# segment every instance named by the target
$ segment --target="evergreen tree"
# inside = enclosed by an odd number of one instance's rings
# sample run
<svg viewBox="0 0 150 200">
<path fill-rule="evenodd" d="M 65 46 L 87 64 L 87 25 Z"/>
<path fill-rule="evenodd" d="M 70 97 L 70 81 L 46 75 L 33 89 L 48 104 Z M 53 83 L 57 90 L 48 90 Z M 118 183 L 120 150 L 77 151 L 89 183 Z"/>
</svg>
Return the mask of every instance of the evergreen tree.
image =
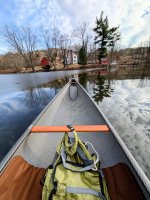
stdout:
<svg viewBox="0 0 150 200">
<path fill-rule="evenodd" d="M 98 60 L 101 60 L 101 58 L 105 58 L 107 56 L 107 52 L 109 48 L 111 50 L 114 49 L 115 44 L 120 38 L 120 34 L 118 32 L 118 28 L 120 27 L 116 27 L 110 28 L 109 25 L 107 15 L 104 19 L 103 14 L 103 10 L 101 13 L 100 19 L 96 18 L 96 27 L 93 29 L 96 34 L 95 39 L 95 44 L 98 44 Z"/>
<path fill-rule="evenodd" d="M 87 51 L 85 45 L 84 47 L 83 45 L 79 51 L 79 57 L 78 62 L 79 64 L 86 65 L 87 63 Z"/>
</svg>

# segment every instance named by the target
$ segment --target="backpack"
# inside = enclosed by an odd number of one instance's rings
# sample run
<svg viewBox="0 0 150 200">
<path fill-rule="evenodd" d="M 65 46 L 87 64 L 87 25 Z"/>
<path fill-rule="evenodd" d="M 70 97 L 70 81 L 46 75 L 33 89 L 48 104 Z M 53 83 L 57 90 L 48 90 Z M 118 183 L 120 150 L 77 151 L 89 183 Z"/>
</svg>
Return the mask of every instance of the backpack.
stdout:
<svg viewBox="0 0 150 200">
<path fill-rule="evenodd" d="M 87 142 L 84 144 L 79 138 L 75 130 L 71 128 L 74 137 L 70 137 L 68 133 L 66 132 L 62 140 L 57 149 L 52 165 L 48 168 L 44 178 L 45 182 L 44 183 L 42 195 L 42 200 L 72 200 L 70 199 L 77 200 L 83 199 L 90 200 L 110 200 L 107 189 L 105 180 L 99 167 L 100 167 L 99 155 L 98 154 L 91 143 Z M 91 155 L 86 144 L 90 144 L 93 150 L 96 154 Z"/>
</svg>

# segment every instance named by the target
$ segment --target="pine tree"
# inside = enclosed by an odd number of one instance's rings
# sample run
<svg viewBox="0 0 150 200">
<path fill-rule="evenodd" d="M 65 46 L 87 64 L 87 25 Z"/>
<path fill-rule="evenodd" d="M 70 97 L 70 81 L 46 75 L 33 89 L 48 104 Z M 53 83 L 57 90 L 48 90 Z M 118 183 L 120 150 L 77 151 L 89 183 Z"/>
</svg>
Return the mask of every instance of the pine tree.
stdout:
<svg viewBox="0 0 150 200">
<path fill-rule="evenodd" d="M 120 33 L 118 33 L 118 30 L 119 26 L 117 27 L 110 28 L 107 16 L 104 19 L 103 15 L 103 11 L 102 10 L 99 20 L 97 17 L 96 20 L 96 27 L 93 29 L 96 34 L 95 39 L 95 44 L 98 44 L 98 60 L 101 60 L 101 58 L 105 58 L 107 55 L 108 48 L 109 49 L 114 49 L 115 44 L 120 38 Z"/>
<path fill-rule="evenodd" d="M 82 46 L 80 50 L 79 51 L 79 58 L 78 62 L 79 64 L 86 65 L 87 63 L 87 51 L 85 46 Z"/>
</svg>

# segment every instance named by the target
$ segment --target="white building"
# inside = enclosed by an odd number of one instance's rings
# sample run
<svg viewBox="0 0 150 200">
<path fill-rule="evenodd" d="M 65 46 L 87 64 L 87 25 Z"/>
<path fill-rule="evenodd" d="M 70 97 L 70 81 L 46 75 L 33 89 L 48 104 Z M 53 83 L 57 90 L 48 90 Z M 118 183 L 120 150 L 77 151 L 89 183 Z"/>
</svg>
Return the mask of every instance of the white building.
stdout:
<svg viewBox="0 0 150 200">
<path fill-rule="evenodd" d="M 67 64 L 77 64 L 78 62 L 78 57 L 76 53 L 71 50 L 69 50 L 69 52 L 67 54 Z"/>
</svg>

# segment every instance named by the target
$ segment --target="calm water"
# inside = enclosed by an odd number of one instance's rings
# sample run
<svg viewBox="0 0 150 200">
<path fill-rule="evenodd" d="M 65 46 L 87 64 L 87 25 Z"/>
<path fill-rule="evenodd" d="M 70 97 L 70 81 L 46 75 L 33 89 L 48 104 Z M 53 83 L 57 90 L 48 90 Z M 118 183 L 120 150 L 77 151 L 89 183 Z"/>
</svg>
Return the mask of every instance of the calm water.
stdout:
<svg viewBox="0 0 150 200">
<path fill-rule="evenodd" d="M 79 75 L 79 81 L 92 97 L 106 115 L 131 152 L 148 177 L 150 178 L 150 105 L 150 79 L 131 79 L 121 80 L 115 77 L 108 77 L 100 76 L 98 71 L 94 71 Z M 3 158 L 16 141 L 37 115 L 68 81 L 68 77 L 73 74 L 84 73 L 77 70 L 77 71 L 42 73 L 31 74 L 13 75 L 0 75 L 0 161 Z"/>
<path fill-rule="evenodd" d="M 94 75 L 94 81 L 92 77 L 90 77 L 86 85 L 86 88 L 88 92 L 93 98 L 101 109 L 105 114 L 113 126 L 121 137 L 128 148 L 139 164 L 142 168 L 149 179 L 150 179 L 150 79 L 139 79 L 117 80 L 109 80 L 99 76 L 95 77 Z"/>
</svg>

